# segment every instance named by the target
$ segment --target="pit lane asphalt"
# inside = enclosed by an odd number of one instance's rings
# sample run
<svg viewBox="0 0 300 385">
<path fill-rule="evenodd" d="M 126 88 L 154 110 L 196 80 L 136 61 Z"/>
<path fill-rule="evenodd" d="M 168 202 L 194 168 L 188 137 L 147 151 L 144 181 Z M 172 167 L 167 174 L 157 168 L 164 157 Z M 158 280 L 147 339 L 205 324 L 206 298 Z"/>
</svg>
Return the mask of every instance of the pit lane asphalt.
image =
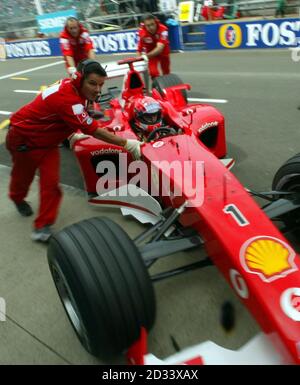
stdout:
<svg viewBox="0 0 300 385">
<path fill-rule="evenodd" d="M 299 84 L 300 78 L 300 63 L 293 63 L 289 50 L 270 50 L 238 51 L 210 51 L 172 54 L 173 72 L 178 74 L 184 81 L 194 86 L 188 96 L 228 100 L 227 104 L 213 104 L 225 114 L 227 132 L 228 154 L 236 159 L 237 163 L 233 171 L 243 184 L 257 190 L 269 190 L 275 170 L 287 159 L 299 151 L 299 112 L 296 107 L 300 104 Z M 7 319 L 0 324 L 0 364 L 101 364 L 101 362 L 87 354 L 78 341 L 66 317 L 55 290 L 46 261 L 46 247 L 30 242 L 31 219 L 19 217 L 6 196 L 10 169 L 10 159 L 2 143 L 0 146 L 0 296 L 6 300 Z M 175 352 L 170 336 L 174 337 L 181 349 L 188 346 L 208 340 L 230 349 L 237 349 L 247 342 L 260 329 L 217 270 L 213 266 L 201 270 L 188 273 L 156 284 L 157 310 L 157 320 L 148 340 L 150 352 L 159 357 L 165 357 Z M 143 227 L 132 220 L 122 218 L 118 210 L 104 209 L 99 210 L 88 206 L 81 190 L 83 186 L 78 167 L 71 152 L 62 149 L 61 179 L 66 188 L 56 230 L 76 221 L 98 215 L 107 215 L 125 227 L 131 236 L 136 235 Z M 38 90 L 40 86 L 50 84 L 64 76 L 63 63 L 55 66 L 17 76 L 30 80 L 13 80 L 8 78 L 0 80 L 0 111 L 13 111 L 32 100 L 33 94 L 14 93 L 14 89 Z M 0 76 L 58 61 L 61 58 L 34 60 L 11 60 L 0 63 Z M 237 316 L 235 328 L 228 334 L 223 330 L 219 322 L 221 303 L 229 299 L 235 304 Z M 160 261 L 151 271 L 155 271 L 196 260 L 198 252 L 192 251 Z M 37 210 L 37 186 L 35 182 L 31 190 L 29 199 Z M 116 60 L 121 57 L 98 56 L 101 62 Z M 4 139 L 6 130 L 0 130 L 0 144 Z M 8 117 L 0 114 L 0 122 Z M 112 363 L 124 362 L 121 357 Z M 109 85 L 121 83 L 113 80 Z"/>
</svg>

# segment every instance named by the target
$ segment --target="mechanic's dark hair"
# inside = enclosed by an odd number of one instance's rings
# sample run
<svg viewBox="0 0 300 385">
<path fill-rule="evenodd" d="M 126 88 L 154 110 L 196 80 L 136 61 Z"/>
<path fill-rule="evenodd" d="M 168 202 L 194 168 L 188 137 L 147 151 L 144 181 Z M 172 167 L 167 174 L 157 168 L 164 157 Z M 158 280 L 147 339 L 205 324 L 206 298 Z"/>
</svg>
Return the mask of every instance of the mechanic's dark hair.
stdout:
<svg viewBox="0 0 300 385">
<path fill-rule="evenodd" d="M 143 23 L 144 22 L 147 20 L 157 20 L 156 16 L 152 15 L 154 14 L 149 13 L 145 15 L 142 19 Z"/>
<path fill-rule="evenodd" d="M 65 23 L 66 27 L 68 23 L 70 21 L 77 21 L 78 23 L 79 24 L 80 24 L 79 19 L 74 16 L 71 16 L 67 18 Z"/>
<path fill-rule="evenodd" d="M 98 61 L 91 59 L 85 59 L 80 62 L 77 67 L 77 71 L 81 73 L 83 75 L 83 79 L 84 79 L 89 75 L 93 73 L 106 78 L 107 74 L 105 70 Z"/>
</svg>

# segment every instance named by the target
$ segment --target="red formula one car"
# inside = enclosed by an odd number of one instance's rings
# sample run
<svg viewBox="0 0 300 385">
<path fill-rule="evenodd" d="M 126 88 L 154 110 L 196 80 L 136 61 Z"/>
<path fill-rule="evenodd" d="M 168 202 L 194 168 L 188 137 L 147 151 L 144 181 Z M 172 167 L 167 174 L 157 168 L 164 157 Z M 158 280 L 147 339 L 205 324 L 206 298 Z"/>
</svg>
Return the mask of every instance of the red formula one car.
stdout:
<svg viewBox="0 0 300 385">
<path fill-rule="evenodd" d="M 119 68 L 107 69 L 111 77 L 120 75 L 128 65 L 120 98 L 116 96 L 113 89 L 103 96 L 100 105 L 103 115 L 99 123 L 117 135 L 127 138 L 137 138 L 143 141 L 141 161 L 136 162 L 122 148 L 91 138 L 78 139 L 73 149 L 81 168 L 90 204 L 120 206 L 124 215 L 131 215 L 143 223 L 149 223 L 148 228 L 134 240 L 130 239 L 125 230 L 108 218 L 101 217 L 85 220 L 67 227 L 52 237 L 48 250 L 49 266 L 62 303 L 81 342 L 87 351 L 106 360 L 127 350 L 130 363 L 160 363 L 158 359 L 146 352 L 144 347 L 145 337 L 155 322 L 155 302 L 153 282 L 194 269 L 213 264 L 218 268 L 261 326 L 262 333 L 236 354 L 211 343 L 200 344 L 163 362 L 216 363 L 300 363 L 300 313 L 299 309 L 300 287 L 299 257 L 283 234 L 296 231 L 299 224 L 300 155 L 292 158 L 277 171 L 271 192 L 257 193 L 244 188 L 229 170 L 232 160 L 226 158 L 224 119 L 219 111 L 209 105 L 188 104 L 186 91 L 191 87 L 173 75 L 161 77 L 154 81 L 151 93 L 147 92 L 140 73 L 145 69 L 144 63 L 135 58 L 122 61 Z M 147 269 L 159 258 L 193 248 L 205 249 L 208 257 L 192 264 L 150 276 Z M 267 204 L 261 208 L 253 199 L 253 195 L 267 200 Z"/>
</svg>

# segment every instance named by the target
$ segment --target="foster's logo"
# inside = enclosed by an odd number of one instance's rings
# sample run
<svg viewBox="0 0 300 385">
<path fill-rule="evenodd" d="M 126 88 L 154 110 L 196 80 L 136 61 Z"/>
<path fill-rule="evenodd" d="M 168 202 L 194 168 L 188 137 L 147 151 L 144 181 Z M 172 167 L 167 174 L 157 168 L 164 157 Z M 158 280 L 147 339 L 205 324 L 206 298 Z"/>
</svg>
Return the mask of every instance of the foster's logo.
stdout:
<svg viewBox="0 0 300 385">
<path fill-rule="evenodd" d="M 220 27 L 219 32 L 219 37 L 220 43 L 223 47 L 228 48 L 237 48 L 241 45 L 242 41 L 242 32 L 240 26 L 236 24 L 225 24 Z"/>
</svg>

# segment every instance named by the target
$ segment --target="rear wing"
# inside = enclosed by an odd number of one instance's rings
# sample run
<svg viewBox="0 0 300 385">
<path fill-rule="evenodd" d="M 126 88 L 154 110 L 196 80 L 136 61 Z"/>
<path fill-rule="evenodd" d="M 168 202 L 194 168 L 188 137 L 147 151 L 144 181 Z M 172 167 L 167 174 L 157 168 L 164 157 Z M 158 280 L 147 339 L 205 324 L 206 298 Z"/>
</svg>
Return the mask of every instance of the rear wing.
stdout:
<svg viewBox="0 0 300 385">
<path fill-rule="evenodd" d="M 124 76 L 123 91 L 125 87 L 125 83 L 126 75 L 130 72 L 135 71 L 139 73 L 143 73 L 144 77 L 144 81 L 146 92 L 149 95 L 150 87 L 150 81 L 149 77 L 148 64 L 143 57 L 130 57 L 121 60 L 117 62 L 112 62 L 102 63 L 103 68 L 106 70 L 108 80 L 111 79 Z"/>
<path fill-rule="evenodd" d="M 146 73 L 148 69 L 148 66 L 146 62 L 141 58 L 133 58 L 129 61 L 126 60 L 118 62 L 115 62 L 117 61 L 104 63 L 101 64 L 107 73 L 107 78 L 110 79 L 118 77 L 124 76 L 128 73 L 129 69 L 128 63 L 132 63 L 133 65 L 134 70 L 135 70 L 140 73 Z"/>
</svg>

